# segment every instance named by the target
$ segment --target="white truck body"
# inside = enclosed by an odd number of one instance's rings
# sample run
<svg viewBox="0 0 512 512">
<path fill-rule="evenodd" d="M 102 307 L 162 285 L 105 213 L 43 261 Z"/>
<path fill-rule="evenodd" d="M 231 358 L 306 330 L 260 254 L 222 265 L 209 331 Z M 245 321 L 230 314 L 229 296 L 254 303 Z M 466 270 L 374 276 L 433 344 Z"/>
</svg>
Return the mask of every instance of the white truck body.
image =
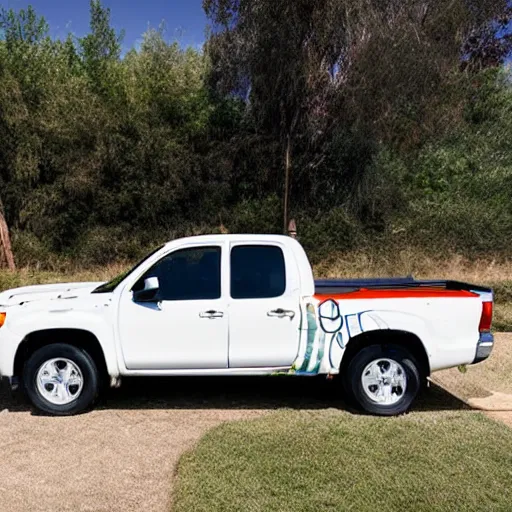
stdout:
<svg viewBox="0 0 512 512">
<path fill-rule="evenodd" d="M 36 336 L 38 348 L 45 334 L 49 344 L 58 332 L 66 333 L 73 345 L 73 333 L 87 334 L 100 347 L 103 360 L 95 365 L 105 367 L 112 385 L 119 384 L 121 376 L 266 374 L 281 373 L 305 375 L 338 374 L 350 346 L 362 340 L 379 342 L 379 337 L 397 332 L 401 340 L 411 339 L 417 359 L 422 359 L 423 373 L 480 361 L 490 354 L 494 342 L 488 328 L 481 329 L 485 301 L 492 304 L 492 291 L 468 285 L 458 290 L 437 284 L 412 286 L 357 286 L 324 283 L 316 287 L 311 267 L 301 245 L 290 237 L 271 235 L 209 235 L 174 240 L 157 250 L 114 285 L 101 292 L 101 283 L 73 283 L 22 287 L 0 293 L 0 311 L 5 313 L 5 323 L 0 329 L 0 376 L 16 385 L 20 380 L 24 359 L 32 353 L 30 345 Z M 193 262 L 182 271 L 190 273 L 190 268 L 202 269 L 195 288 L 208 290 L 202 296 L 194 296 L 188 277 L 177 268 L 186 257 Z M 157 295 L 168 285 L 170 296 Z M 154 296 L 144 286 L 160 288 Z M 179 287 L 184 286 L 186 296 L 179 296 Z M 171 275 L 175 283 L 162 283 Z M 148 295 L 139 301 L 137 292 Z M 150 272 L 158 273 L 158 282 Z M 167 274 L 161 269 L 170 266 Z"/>
</svg>

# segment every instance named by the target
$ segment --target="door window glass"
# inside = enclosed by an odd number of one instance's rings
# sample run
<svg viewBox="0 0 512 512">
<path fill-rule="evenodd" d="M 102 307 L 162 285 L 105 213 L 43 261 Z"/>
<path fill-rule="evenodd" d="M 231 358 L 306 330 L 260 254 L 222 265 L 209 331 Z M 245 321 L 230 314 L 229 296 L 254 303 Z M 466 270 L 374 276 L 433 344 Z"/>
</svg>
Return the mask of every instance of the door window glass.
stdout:
<svg viewBox="0 0 512 512">
<path fill-rule="evenodd" d="M 221 297 L 221 247 L 194 247 L 180 250 L 170 253 L 154 265 L 137 283 L 133 288 L 134 292 L 143 288 L 145 279 L 149 277 L 157 277 L 159 281 L 158 299 L 163 301 L 182 300 L 194 300 L 217 299 Z"/>
<path fill-rule="evenodd" d="M 286 279 L 284 255 L 281 249 L 275 246 L 252 245 L 234 246 L 231 251 L 231 297 L 237 299 L 260 298 L 271 298 L 283 295 L 286 287 Z"/>
</svg>

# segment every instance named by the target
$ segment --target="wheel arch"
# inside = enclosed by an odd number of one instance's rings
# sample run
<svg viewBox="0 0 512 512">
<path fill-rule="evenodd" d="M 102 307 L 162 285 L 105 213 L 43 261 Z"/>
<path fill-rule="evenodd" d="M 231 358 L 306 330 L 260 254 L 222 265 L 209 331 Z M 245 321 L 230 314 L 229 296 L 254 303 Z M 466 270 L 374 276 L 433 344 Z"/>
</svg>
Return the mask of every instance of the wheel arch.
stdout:
<svg viewBox="0 0 512 512">
<path fill-rule="evenodd" d="M 340 374 L 344 374 L 352 358 L 361 350 L 366 347 L 373 345 L 397 345 L 411 352 L 411 353 L 419 364 L 422 377 L 427 377 L 431 374 L 430 363 L 427 351 L 422 341 L 416 334 L 407 331 L 390 329 L 388 330 L 377 330 L 364 332 L 350 339 L 342 358 L 340 366 Z"/>
<path fill-rule="evenodd" d="M 95 334 L 85 329 L 75 328 L 48 328 L 31 332 L 25 336 L 23 340 L 18 347 L 14 361 L 14 375 L 18 377 L 22 375 L 25 362 L 35 351 L 42 347 L 55 343 L 63 343 L 83 349 L 91 356 L 95 363 L 102 378 L 108 383 L 110 374 L 107 366 L 107 362 L 103 348 L 99 340 Z"/>
</svg>

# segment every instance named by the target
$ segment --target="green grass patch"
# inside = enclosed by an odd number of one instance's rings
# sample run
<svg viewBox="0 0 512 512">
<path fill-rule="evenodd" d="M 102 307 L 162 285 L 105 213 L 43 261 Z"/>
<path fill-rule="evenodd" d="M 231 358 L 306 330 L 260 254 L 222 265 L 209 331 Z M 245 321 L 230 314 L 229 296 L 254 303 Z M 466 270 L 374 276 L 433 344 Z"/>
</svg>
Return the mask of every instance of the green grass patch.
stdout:
<svg viewBox="0 0 512 512">
<path fill-rule="evenodd" d="M 178 478 L 172 509 L 177 512 L 252 511 L 380 511 L 509 510 L 512 499 L 512 430 L 471 411 L 416 412 L 403 417 L 386 419 L 350 415 L 345 412 L 330 409 L 322 411 L 283 411 L 269 415 L 259 420 L 225 424 L 208 433 L 194 450 L 182 457 L 178 470 Z"/>
</svg>

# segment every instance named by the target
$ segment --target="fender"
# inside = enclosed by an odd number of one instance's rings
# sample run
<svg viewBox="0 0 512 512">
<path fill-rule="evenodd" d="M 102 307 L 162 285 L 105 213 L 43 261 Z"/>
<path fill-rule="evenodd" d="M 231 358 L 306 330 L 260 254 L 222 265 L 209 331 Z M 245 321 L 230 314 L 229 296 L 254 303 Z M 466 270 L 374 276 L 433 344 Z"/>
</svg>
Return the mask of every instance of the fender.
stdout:
<svg viewBox="0 0 512 512">
<path fill-rule="evenodd" d="M 413 313 L 393 310 L 370 310 L 354 315 L 346 315 L 347 323 L 347 328 L 349 331 L 349 340 L 362 333 L 378 330 L 397 330 L 415 335 L 421 342 L 430 361 L 435 348 L 430 331 L 429 323 L 422 317 Z"/>
<path fill-rule="evenodd" d="M 43 310 L 35 311 L 23 317 L 23 322 L 15 322 L 11 330 L 19 340 L 18 344 L 15 351 L 17 351 L 22 341 L 29 335 L 34 332 L 52 329 L 75 329 L 89 332 L 97 338 L 103 351 L 107 370 L 111 377 L 118 377 L 120 372 L 118 363 L 113 330 L 113 325 L 110 319 L 110 314 L 105 314 L 105 311 L 99 311 L 100 307 L 106 309 L 108 305 L 97 306 L 91 311 L 67 308 L 62 304 L 62 309 Z"/>
</svg>

